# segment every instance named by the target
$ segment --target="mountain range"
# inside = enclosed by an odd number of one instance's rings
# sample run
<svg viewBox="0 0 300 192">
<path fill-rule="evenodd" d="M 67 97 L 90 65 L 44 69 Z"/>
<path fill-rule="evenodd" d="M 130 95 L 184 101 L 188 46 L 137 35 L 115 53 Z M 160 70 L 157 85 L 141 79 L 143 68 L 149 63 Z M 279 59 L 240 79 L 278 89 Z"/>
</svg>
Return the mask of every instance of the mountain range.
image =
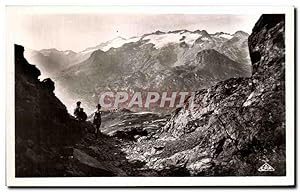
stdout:
<svg viewBox="0 0 300 192">
<path fill-rule="evenodd" d="M 145 34 L 139 37 L 132 37 L 127 39 L 122 37 L 118 37 L 114 39 L 86 49 L 77 53 L 71 50 L 61 51 L 54 49 L 46 49 L 38 51 L 30 50 L 25 51 L 26 58 L 32 63 L 36 63 L 41 70 L 43 77 L 49 77 L 53 78 L 57 85 L 59 91 L 58 95 L 69 108 L 77 100 L 82 100 L 86 103 L 89 111 L 97 103 L 99 94 L 105 91 L 125 91 L 129 92 L 144 91 L 193 91 L 210 86 L 220 81 L 233 77 L 245 77 L 251 75 L 251 68 L 247 40 L 249 35 L 242 31 L 238 31 L 232 34 L 221 32 L 210 34 L 204 30 L 189 31 L 187 30 L 178 30 L 166 32 L 157 31 L 153 33 Z"/>
</svg>

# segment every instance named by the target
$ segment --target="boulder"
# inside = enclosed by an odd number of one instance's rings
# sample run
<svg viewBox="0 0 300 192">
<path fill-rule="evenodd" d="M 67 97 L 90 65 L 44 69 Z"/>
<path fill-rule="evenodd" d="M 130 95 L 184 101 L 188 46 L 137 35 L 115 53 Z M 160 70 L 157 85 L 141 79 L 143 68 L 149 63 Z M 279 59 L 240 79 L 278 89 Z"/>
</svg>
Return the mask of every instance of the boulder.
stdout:
<svg viewBox="0 0 300 192">
<path fill-rule="evenodd" d="M 98 175 L 105 176 L 126 176 L 126 173 L 122 170 L 121 169 L 116 167 L 108 162 L 99 162 L 98 160 L 84 152 L 78 149 L 74 149 L 73 154 L 74 158 L 83 166 L 81 166 L 82 170 L 85 174 L 85 176 L 100 176 Z"/>
</svg>

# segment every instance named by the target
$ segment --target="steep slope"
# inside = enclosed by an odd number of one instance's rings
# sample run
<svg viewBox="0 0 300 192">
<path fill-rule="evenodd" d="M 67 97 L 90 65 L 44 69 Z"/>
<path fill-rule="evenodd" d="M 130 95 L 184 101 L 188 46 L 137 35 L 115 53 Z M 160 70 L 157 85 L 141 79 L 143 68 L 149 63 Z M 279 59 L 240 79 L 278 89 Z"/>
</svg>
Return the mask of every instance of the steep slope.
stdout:
<svg viewBox="0 0 300 192">
<path fill-rule="evenodd" d="M 115 175 L 123 176 L 127 173 L 115 165 L 127 167 L 129 166 L 122 152 L 116 147 L 117 141 L 112 138 L 101 135 L 99 137 L 100 142 L 91 137 L 90 132 L 94 130 L 90 122 L 79 122 L 73 117 L 69 115 L 66 108 L 55 95 L 53 92 L 55 88 L 54 83 L 51 79 L 39 80 L 40 72 L 34 65 L 29 64 L 23 56 L 24 50 L 23 46 L 15 45 L 15 142 L 15 161 L 16 177 L 63 176 L 117 176 Z M 86 136 L 85 130 L 88 131 Z"/>
<path fill-rule="evenodd" d="M 145 138 L 137 142 L 132 146 L 126 146 L 124 150 L 128 153 L 128 158 L 137 159 L 145 163 L 147 168 L 154 169 L 170 175 L 170 170 L 179 169 L 181 174 L 202 175 L 286 175 L 285 142 L 285 47 L 284 15 L 262 15 L 254 27 L 249 39 L 249 45 L 250 55 L 253 66 L 253 75 L 249 78 L 234 78 L 218 83 L 210 88 L 199 91 L 187 101 L 185 106 L 176 110 L 164 128 L 151 138 Z M 258 169 L 266 162 L 273 167 L 274 171 L 263 172 Z"/>
<path fill-rule="evenodd" d="M 230 59 L 229 58 L 213 49 L 207 49 L 198 53 L 196 57 L 197 65 L 197 67 L 201 69 L 206 73 L 212 73 L 210 74 L 214 77 L 218 77 L 216 79 L 224 80 L 233 77 L 240 77 L 245 76 L 252 70 L 240 63 L 238 63 Z"/>
<path fill-rule="evenodd" d="M 15 45 L 15 66 L 16 80 L 15 84 L 16 98 L 16 135 L 22 137 L 30 137 L 34 142 L 52 144 L 61 144 L 65 144 L 69 143 L 68 138 L 65 138 L 66 134 L 73 136 L 80 136 L 78 128 L 75 124 L 75 120 L 67 113 L 66 108 L 55 96 L 53 92 L 55 88 L 52 79 L 46 79 L 42 81 L 37 80 L 40 75 L 40 71 L 33 65 L 31 65 L 24 59 L 23 54 L 24 50 L 22 46 Z"/>
<path fill-rule="evenodd" d="M 15 44 L 15 105 L 16 145 L 16 176 L 28 176 L 28 174 L 42 174 L 43 170 L 49 169 L 49 165 L 51 168 L 51 160 L 37 157 L 39 156 L 33 151 L 41 151 L 42 147 L 50 146 L 57 147 L 61 147 L 75 143 L 82 136 L 79 124 L 67 112 L 66 108 L 55 96 L 53 92 L 55 88 L 52 79 L 46 79 L 41 82 L 37 79 L 41 72 L 33 65 L 30 65 L 23 57 L 24 48 Z M 23 169 L 23 163 L 29 163 L 24 160 L 33 158 L 35 164 L 31 164 L 30 169 Z M 42 162 L 46 165 L 44 168 L 37 168 L 38 164 Z M 53 174 L 50 171 L 49 174 Z"/>
<path fill-rule="evenodd" d="M 232 38 L 231 38 L 222 44 L 218 50 L 219 50 L 233 60 L 240 63 L 248 63 L 249 61 L 248 42 L 248 40 L 249 34 L 246 33 L 242 31 L 236 31 L 232 36 Z"/>
</svg>

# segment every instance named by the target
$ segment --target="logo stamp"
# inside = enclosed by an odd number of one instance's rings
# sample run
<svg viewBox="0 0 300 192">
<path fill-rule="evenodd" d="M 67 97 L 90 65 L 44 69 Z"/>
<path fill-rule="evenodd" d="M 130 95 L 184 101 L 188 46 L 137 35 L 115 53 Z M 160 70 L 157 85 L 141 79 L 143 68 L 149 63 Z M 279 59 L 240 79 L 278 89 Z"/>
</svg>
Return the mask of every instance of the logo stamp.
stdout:
<svg viewBox="0 0 300 192">
<path fill-rule="evenodd" d="M 276 170 L 271 166 L 271 165 L 266 162 L 257 170 L 260 172 L 272 172 Z"/>
</svg>

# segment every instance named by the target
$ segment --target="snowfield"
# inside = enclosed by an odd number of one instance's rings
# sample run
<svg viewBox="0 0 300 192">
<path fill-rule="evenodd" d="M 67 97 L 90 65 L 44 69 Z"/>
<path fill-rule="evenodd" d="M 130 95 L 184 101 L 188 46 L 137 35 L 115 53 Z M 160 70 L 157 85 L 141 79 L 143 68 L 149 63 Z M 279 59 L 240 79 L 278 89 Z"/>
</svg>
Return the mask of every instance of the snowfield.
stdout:
<svg viewBox="0 0 300 192">
<path fill-rule="evenodd" d="M 154 34 L 144 37 L 143 40 L 149 40 L 148 44 L 149 43 L 152 43 L 156 49 L 159 49 L 171 43 L 177 43 L 184 42 L 188 44 L 189 46 L 193 45 L 193 44 L 201 35 L 197 33 L 185 32 L 184 33 L 178 32 L 179 33 L 175 33 L 161 34 L 160 35 Z"/>
<path fill-rule="evenodd" d="M 101 50 L 106 52 L 107 51 L 111 48 L 118 48 L 123 46 L 124 44 L 133 42 L 137 42 L 141 40 L 148 40 L 147 44 L 148 43 L 149 43 L 153 44 L 156 49 L 159 49 L 167 45 L 172 43 L 177 44 L 183 42 L 185 42 L 188 46 L 192 46 L 197 39 L 201 37 L 203 41 L 209 41 L 209 38 L 199 33 L 192 32 L 188 31 L 179 31 L 175 33 L 174 32 L 170 33 L 154 34 L 150 34 L 145 36 L 133 37 L 129 38 L 117 37 L 116 38 L 106 42 L 102 43 L 95 47 L 88 48 L 80 53 L 85 54 L 90 54 L 95 51 L 100 49 Z M 219 34 L 213 35 L 213 37 L 220 38 L 230 39 L 234 36 L 233 35 L 226 33 L 221 33 L 223 34 Z"/>
<path fill-rule="evenodd" d="M 229 34 L 222 34 L 218 36 L 226 39 L 231 39 L 233 36 Z"/>
<path fill-rule="evenodd" d="M 122 46 L 127 43 L 136 42 L 141 39 L 139 38 L 141 37 L 134 37 L 127 39 L 126 39 L 122 37 L 118 37 L 114 39 L 107 45 L 105 46 L 100 50 L 104 51 L 108 51 L 111 48 L 118 48 Z"/>
</svg>

